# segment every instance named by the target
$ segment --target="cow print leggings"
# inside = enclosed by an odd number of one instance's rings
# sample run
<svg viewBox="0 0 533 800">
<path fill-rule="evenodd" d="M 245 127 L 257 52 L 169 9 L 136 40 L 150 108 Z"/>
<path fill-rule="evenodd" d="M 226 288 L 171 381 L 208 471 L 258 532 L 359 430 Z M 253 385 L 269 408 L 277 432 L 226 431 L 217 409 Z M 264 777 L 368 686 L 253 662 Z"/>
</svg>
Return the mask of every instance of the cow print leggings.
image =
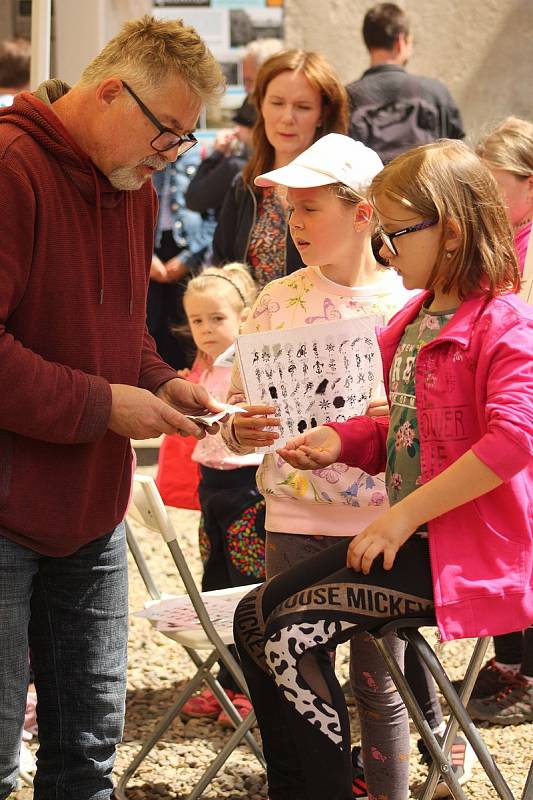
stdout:
<svg viewBox="0 0 533 800">
<path fill-rule="evenodd" d="M 370 797 L 381 800 L 405 800 L 408 796 L 408 762 L 409 742 L 407 713 L 368 630 L 396 617 L 433 617 L 433 595 L 427 539 L 414 535 L 401 547 L 391 571 L 384 571 L 381 559 L 376 559 L 368 576 L 345 567 L 349 538 L 279 574 L 247 595 L 238 605 L 235 616 L 235 640 L 261 732 L 266 761 L 270 800 L 351 800 L 351 763 L 349 718 L 343 693 L 335 675 L 331 655 L 337 646 L 359 632 L 361 642 L 355 667 L 362 690 L 358 696 L 364 763 Z M 404 644 L 394 636 L 396 655 L 402 664 Z"/>
</svg>

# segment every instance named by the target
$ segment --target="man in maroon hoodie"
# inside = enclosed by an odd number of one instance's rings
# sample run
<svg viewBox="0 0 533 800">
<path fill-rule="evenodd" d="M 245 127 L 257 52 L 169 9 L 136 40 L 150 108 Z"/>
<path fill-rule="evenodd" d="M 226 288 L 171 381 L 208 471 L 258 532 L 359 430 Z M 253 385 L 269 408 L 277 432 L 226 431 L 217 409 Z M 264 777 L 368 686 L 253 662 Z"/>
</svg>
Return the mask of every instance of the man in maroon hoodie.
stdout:
<svg viewBox="0 0 533 800">
<path fill-rule="evenodd" d="M 176 378 L 176 373 L 160 359 L 145 327 L 145 304 L 156 207 L 150 176 L 195 143 L 192 133 L 202 104 L 220 93 L 224 84 L 218 65 L 194 30 L 179 23 L 146 18 L 128 23 L 91 63 L 73 89 L 56 79 L 45 82 L 33 94 L 23 93 L 0 116 L 0 227 L 3 244 L 0 264 L 0 800 L 7 798 L 15 783 L 27 685 L 29 648 L 38 695 L 39 753 L 34 797 L 38 800 L 109 800 L 112 790 L 111 769 L 123 726 L 127 628 L 127 579 L 123 519 L 130 490 L 132 457 L 129 439 L 175 432 L 202 436 L 185 414 L 218 407 L 202 388 Z"/>
</svg>

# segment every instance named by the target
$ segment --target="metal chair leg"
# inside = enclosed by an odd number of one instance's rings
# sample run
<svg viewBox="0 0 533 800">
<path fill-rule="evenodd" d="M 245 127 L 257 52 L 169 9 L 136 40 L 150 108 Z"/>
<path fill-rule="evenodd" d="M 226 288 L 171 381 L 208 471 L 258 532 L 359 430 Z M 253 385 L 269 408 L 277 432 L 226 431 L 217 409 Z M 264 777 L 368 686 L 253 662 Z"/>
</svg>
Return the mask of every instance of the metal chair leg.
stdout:
<svg viewBox="0 0 533 800">
<path fill-rule="evenodd" d="M 472 747 L 487 776 L 501 800 L 515 800 L 513 794 L 474 724 L 434 652 L 417 629 L 409 631 L 408 637 L 423 659 L 434 678 L 449 706 L 452 713 Z M 481 661 L 484 655 L 481 645 L 475 656 Z"/>
<path fill-rule="evenodd" d="M 448 758 L 439 745 L 416 700 L 413 693 L 402 672 L 385 638 L 378 638 L 374 641 L 381 653 L 401 697 L 405 704 L 432 757 L 455 800 L 467 800 L 455 774 L 449 768 Z M 427 782 L 422 800 L 428 800 L 427 787 Z"/>
</svg>

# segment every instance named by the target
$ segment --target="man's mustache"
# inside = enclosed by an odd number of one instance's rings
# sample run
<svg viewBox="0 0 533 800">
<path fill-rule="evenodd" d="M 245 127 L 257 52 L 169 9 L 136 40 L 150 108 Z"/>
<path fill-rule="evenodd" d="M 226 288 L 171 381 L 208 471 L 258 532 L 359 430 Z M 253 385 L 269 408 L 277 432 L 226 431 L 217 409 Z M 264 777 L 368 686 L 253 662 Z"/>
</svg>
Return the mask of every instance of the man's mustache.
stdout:
<svg viewBox="0 0 533 800">
<path fill-rule="evenodd" d="M 164 158 L 157 155 L 152 155 L 154 156 L 149 156 L 139 162 L 139 165 L 142 165 L 150 167 L 158 171 L 162 170 L 166 167 L 169 162 Z"/>
</svg>

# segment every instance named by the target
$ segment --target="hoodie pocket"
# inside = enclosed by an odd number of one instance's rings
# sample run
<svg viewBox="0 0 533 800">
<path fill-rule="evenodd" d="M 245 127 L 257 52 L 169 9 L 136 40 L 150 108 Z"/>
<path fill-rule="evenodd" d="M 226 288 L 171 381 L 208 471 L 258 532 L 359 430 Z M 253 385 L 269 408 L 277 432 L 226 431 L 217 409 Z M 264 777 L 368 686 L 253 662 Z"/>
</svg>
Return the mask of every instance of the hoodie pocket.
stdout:
<svg viewBox="0 0 533 800">
<path fill-rule="evenodd" d="M 10 431 L 0 430 L 0 505 L 9 497 L 11 484 L 12 472 L 13 450 L 13 435 Z"/>
</svg>

